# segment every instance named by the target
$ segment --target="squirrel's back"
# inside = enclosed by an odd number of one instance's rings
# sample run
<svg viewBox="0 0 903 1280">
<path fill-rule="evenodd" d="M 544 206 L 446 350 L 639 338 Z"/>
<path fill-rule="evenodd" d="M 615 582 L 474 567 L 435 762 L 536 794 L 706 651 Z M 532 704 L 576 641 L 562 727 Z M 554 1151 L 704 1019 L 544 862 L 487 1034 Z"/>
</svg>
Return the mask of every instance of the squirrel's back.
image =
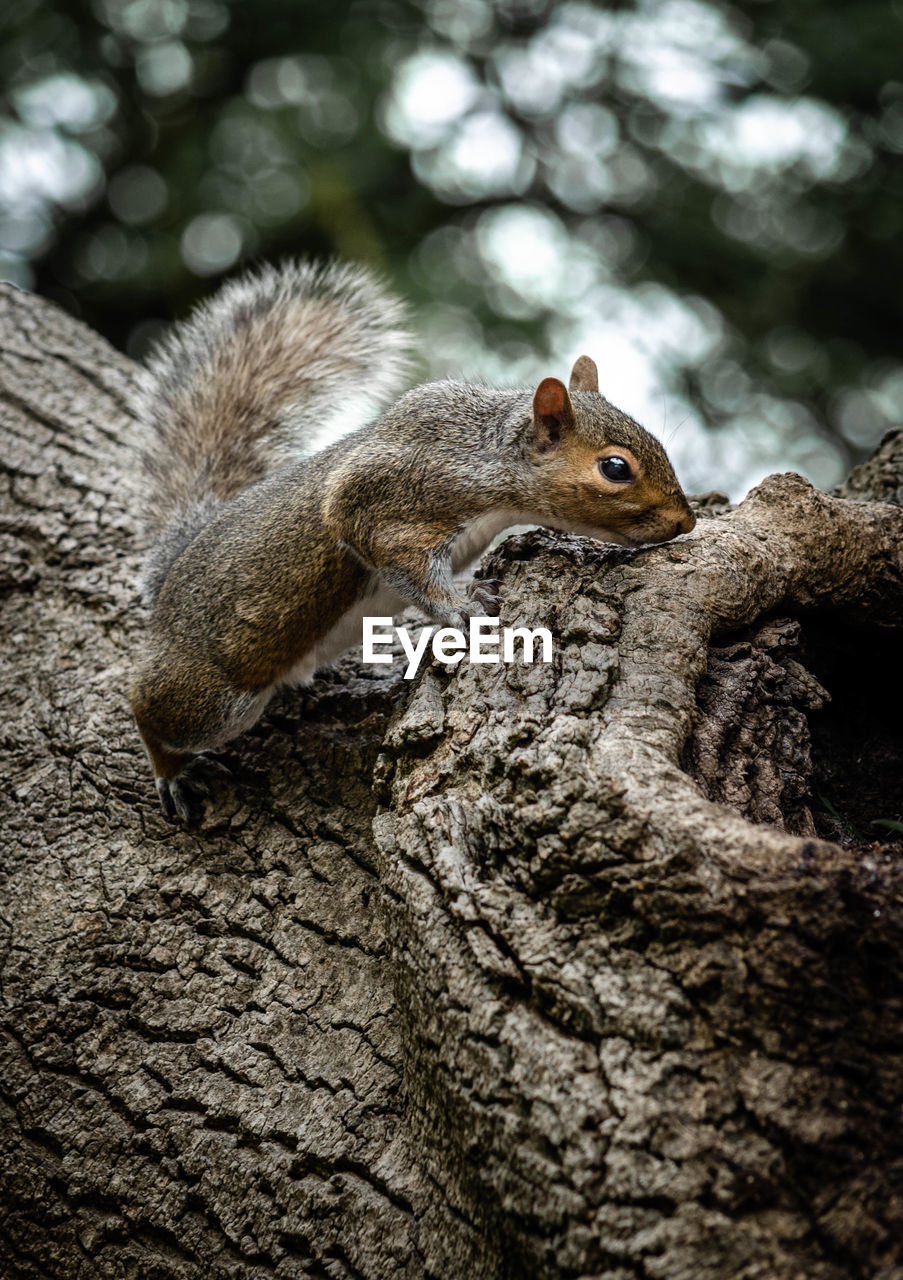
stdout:
<svg viewBox="0 0 903 1280">
<path fill-rule="evenodd" d="M 174 527 L 203 524 L 217 505 L 305 453 L 324 426 L 344 418 L 358 419 L 365 408 L 374 410 L 399 390 L 406 370 L 409 343 L 402 306 L 366 268 L 292 260 L 276 267 L 265 266 L 228 283 L 168 334 L 149 360 L 138 412 L 149 431 L 143 459 L 148 482 L 147 525 L 157 537 Z"/>
</svg>

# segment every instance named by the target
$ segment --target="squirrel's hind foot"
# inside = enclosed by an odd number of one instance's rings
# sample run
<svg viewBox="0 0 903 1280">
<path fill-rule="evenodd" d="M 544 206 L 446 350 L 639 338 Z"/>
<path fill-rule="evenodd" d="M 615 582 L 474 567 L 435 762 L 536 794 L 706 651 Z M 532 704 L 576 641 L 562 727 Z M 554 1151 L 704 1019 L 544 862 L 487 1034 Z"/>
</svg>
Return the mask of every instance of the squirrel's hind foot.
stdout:
<svg viewBox="0 0 903 1280">
<path fill-rule="evenodd" d="M 191 758 L 184 768 L 173 779 L 158 776 L 155 780 L 162 813 L 170 822 L 180 818 L 186 825 L 196 825 L 203 819 L 206 799 L 210 796 L 215 778 L 222 780 L 232 779 L 231 771 L 220 761 L 207 753 L 200 753 Z"/>
</svg>

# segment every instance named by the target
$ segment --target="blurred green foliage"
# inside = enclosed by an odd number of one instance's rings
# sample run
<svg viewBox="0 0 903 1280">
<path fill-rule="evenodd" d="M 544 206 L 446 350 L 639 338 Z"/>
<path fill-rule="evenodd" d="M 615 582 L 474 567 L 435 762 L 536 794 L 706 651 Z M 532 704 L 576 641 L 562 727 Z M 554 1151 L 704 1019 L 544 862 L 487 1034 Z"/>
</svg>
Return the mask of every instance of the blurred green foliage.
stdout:
<svg viewBox="0 0 903 1280">
<path fill-rule="evenodd" d="M 55 299 L 134 354 L 240 262 L 290 253 L 335 254 L 380 265 L 416 304 L 428 369 L 500 377 L 534 370 L 538 353 L 571 352 L 593 339 L 634 384 L 662 389 L 664 416 L 724 430 L 737 447 L 695 468 L 700 480 L 718 484 L 718 468 L 747 481 L 778 457 L 827 484 L 902 417 L 903 392 L 900 346 L 903 260 L 903 0 L 805 0 L 735 5 L 689 0 L 551 4 L 543 0 L 157 0 L 16 0 L 0 21 L 0 273 Z M 644 354 L 635 371 L 620 356 L 622 342 Z M 692 430 L 685 453 L 702 448 Z"/>
</svg>

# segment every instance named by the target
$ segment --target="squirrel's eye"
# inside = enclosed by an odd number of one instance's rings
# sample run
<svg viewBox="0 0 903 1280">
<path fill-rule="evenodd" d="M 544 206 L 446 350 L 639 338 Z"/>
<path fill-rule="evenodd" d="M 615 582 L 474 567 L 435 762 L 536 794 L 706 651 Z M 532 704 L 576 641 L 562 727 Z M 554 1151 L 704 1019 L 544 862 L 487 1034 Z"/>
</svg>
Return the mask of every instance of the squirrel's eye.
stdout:
<svg viewBox="0 0 903 1280">
<path fill-rule="evenodd" d="M 599 460 L 599 469 L 603 476 L 610 481 L 617 483 L 626 483 L 633 479 L 632 468 L 625 458 L 617 455 L 611 455 Z"/>
</svg>

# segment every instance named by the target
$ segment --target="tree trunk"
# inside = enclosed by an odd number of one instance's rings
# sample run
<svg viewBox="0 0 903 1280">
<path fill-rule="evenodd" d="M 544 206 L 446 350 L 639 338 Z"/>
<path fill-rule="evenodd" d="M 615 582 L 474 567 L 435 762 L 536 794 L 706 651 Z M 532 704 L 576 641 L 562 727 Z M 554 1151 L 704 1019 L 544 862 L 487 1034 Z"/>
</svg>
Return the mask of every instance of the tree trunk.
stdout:
<svg viewBox="0 0 903 1280">
<path fill-rule="evenodd" d="M 196 831 L 163 820 L 123 693 L 141 632 L 132 365 L 81 326 L 36 298 L 8 289 L 0 297 L 0 410 L 6 482 L 2 528 L 5 885 L 0 910 L 2 998 L 0 1272 L 4 1277 L 319 1278 L 685 1280 L 903 1278 L 902 847 L 899 824 L 903 747 L 898 654 L 903 611 L 903 435 L 897 433 L 832 497 L 792 475 L 771 477 L 733 511 L 712 498 L 690 538 L 637 553 L 539 530 L 507 540 L 486 570 L 503 581 L 502 622 L 552 628 L 556 651 L 551 665 L 424 665 L 417 681 L 349 656 L 305 690 L 285 695 L 229 755 L 236 779 Z"/>
</svg>

